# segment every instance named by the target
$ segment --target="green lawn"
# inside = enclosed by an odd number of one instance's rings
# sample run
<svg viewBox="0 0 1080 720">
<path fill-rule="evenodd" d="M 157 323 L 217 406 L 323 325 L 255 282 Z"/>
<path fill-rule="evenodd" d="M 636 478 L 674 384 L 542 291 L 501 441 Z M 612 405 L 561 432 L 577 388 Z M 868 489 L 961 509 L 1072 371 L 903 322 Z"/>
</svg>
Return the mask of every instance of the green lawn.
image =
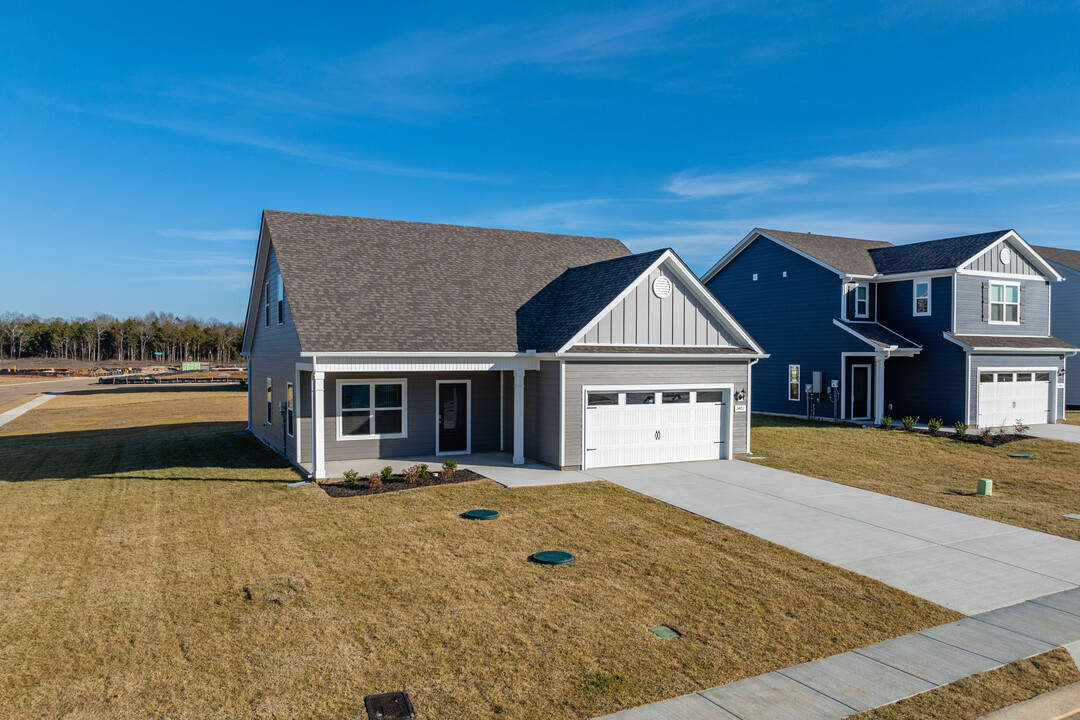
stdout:
<svg viewBox="0 0 1080 720">
<path fill-rule="evenodd" d="M 161 389 L 68 393 L 0 429 L 0 718 L 359 718 L 368 693 L 407 688 L 424 719 L 587 718 L 827 656 L 958 618 L 957 614 L 889 587 L 603 482 L 508 490 L 488 480 L 357 498 L 331 499 L 317 486 L 286 489 L 297 474 L 252 438 L 238 435 L 245 413 L 244 394 L 228 388 Z M 527 555 L 541 549 L 567 549 L 577 556 L 572 565 L 551 569 L 526 562 Z M 503 516 L 492 522 L 463 521 L 458 513 L 475 507 L 495 507 Z M 664 622 L 684 633 L 679 640 L 662 640 L 646 630 Z"/>
<path fill-rule="evenodd" d="M 1020 440 L 994 448 L 939 437 L 889 430 L 761 415 L 753 415 L 751 448 L 765 459 L 753 461 L 770 466 L 1057 535 L 1080 541 L 1080 521 L 1062 518 L 1063 514 L 1080 512 L 1080 444 L 1041 439 Z M 973 495 L 980 477 L 994 480 L 994 493 L 991 498 Z M 1034 453 L 1035 459 L 1009 459 L 1008 453 Z"/>
</svg>

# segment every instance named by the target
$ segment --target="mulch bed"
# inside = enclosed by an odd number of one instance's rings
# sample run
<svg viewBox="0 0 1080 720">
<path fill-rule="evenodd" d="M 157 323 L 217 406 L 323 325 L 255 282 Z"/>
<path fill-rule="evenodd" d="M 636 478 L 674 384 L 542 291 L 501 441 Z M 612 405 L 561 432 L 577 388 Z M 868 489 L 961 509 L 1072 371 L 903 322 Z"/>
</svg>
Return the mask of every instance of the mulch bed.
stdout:
<svg viewBox="0 0 1080 720">
<path fill-rule="evenodd" d="M 329 483 L 320 483 L 320 487 L 331 497 L 335 498 L 360 496 L 387 493 L 416 488 L 461 483 L 484 479 L 482 475 L 467 469 L 457 469 L 450 480 L 443 480 L 440 472 L 434 472 L 427 478 L 421 479 L 413 484 L 406 483 L 400 474 L 393 475 L 389 481 L 384 482 L 381 488 L 373 489 L 369 487 L 366 478 L 361 478 L 355 486 L 350 486 L 341 481 Z"/>
<path fill-rule="evenodd" d="M 937 431 L 932 433 L 928 430 L 920 429 L 906 430 L 902 428 L 878 428 L 890 432 L 905 432 L 928 435 L 936 437 L 949 437 L 955 441 L 991 447 L 996 447 L 1020 440 L 1031 439 L 1027 435 L 1012 433 L 1001 434 L 996 431 L 984 440 L 982 436 L 967 434 L 958 437 L 955 433 Z"/>
</svg>

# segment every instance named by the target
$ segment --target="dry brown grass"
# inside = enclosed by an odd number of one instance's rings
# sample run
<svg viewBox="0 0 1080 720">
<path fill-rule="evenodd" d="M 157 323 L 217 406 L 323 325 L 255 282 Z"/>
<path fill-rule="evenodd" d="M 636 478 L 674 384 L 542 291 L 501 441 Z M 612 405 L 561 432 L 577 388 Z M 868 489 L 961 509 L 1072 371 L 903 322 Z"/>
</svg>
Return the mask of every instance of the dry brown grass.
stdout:
<svg viewBox="0 0 1080 720">
<path fill-rule="evenodd" d="M 920 720 L 926 718 L 947 718 L 951 720 L 976 720 L 984 715 L 1079 681 L 1080 674 L 1067 651 L 1059 649 L 990 671 L 978 674 L 897 703 L 856 715 L 852 720 Z"/>
<path fill-rule="evenodd" d="M 5 385 L 12 385 L 35 382 L 42 382 L 56 380 L 53 378 L 47 378 L 36 376 L 22 376 L 0 375 L 0 386 Z"/>
<path fill-rule="evenodd" d="M 754 415 L 751 445 L 761 464 L 1070 538 L 1080 541 L 1080 522 L 1063 518 L 1062 514 L 1080 512 L 1080 444 L 1041 439 L 1022 440 L 993 448 L 941 437 L 828 423 L 809 423 L 801 420 Z M 994 481 L 993 497 L 974 496 L 978 478 L 988 478 Z M 1035 459 L 1009 459 L 1008 453 L 1033 453 Z"/>
<path fill-rule="evenodd" d="M 316 487 L 284 488 L 297 475 L 255 441 L 233 434 L 243 426 L 244 395 L 232 389 L 65 394 L 0 430 L 0 507 L 0 718 L 362 718 L 365 694 L 407 688 L 424 720 L 463 718 L 583 718 L 669 697 L 847 650 L 957 618 L 957 614 L 870 580 L 602 482 L 509 490 L 486 481 L 335 500 Z M 577 555 L 572 565 L 554 568 L 530 564 L 526 556 L 539 549 L 565 549 Z M 491 522 L 462 521 L 458 513 L 476 507 L 496 508 L 503 517 Z M 677 627 L 684 637 L 668 642 L 646 632 L 661 622 Z"/>
<path fill-rule="evenodd" d="M 1074 425 L 1080 425 L 1080 410 L 1066 410 L 1064 423 Z"/>
<path fill-rule="evenodd" d="M 38 393 L 34 394 L 27 394 L 14 399 L 0 400 L 0 413 L 13 409 L 37 397 L 42 393 Z"/>
</svg>

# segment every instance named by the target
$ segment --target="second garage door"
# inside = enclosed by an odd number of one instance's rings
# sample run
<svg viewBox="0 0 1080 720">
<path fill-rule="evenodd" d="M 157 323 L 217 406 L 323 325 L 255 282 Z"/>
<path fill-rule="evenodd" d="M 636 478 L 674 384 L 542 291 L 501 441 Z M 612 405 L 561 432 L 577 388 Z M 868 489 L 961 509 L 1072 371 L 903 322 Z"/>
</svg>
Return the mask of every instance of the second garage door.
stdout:
<svg viewBox="0 0 1080 720">
<path fill-rule="evenodd" d="M 730 389 L 687 388 L 675 390 L 624 390 L 586 391 L 584 432 L 585 436 L 585 467 L 589 468 L 730 458 Z"/>
<path fill-rule="evenodd" d="M 979 374 L 978 411 L 978 427 L 1012 427 L 1018 420 L 1027 425 L 1050 423 L 1050 396 L 1051 372 L 984 371 Z"/>
</svg>

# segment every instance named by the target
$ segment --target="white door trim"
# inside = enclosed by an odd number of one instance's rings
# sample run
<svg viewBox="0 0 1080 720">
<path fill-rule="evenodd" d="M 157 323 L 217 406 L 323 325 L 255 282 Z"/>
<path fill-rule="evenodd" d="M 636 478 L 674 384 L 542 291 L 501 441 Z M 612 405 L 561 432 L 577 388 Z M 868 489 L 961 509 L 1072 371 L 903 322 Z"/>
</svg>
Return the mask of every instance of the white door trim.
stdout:
<svg viewBox="0 0 1080 720">
<path fill-rule="evenodd" d="M 471 454 L 471 423 L 472 419 L 471 398 L 471 379 L 444 379 L 435 381 L 435 396 L 434 400 L 435 410 L 434 414 L 435 420 L 435 456 L 458 455 L 464 455 Z M 459 450 L 442 452 L 439 447 L 441 418 L 439 405 L 440 389 L 441 384 L 466 384 L 466 447 L 464 451 Z"/>
</svg>

